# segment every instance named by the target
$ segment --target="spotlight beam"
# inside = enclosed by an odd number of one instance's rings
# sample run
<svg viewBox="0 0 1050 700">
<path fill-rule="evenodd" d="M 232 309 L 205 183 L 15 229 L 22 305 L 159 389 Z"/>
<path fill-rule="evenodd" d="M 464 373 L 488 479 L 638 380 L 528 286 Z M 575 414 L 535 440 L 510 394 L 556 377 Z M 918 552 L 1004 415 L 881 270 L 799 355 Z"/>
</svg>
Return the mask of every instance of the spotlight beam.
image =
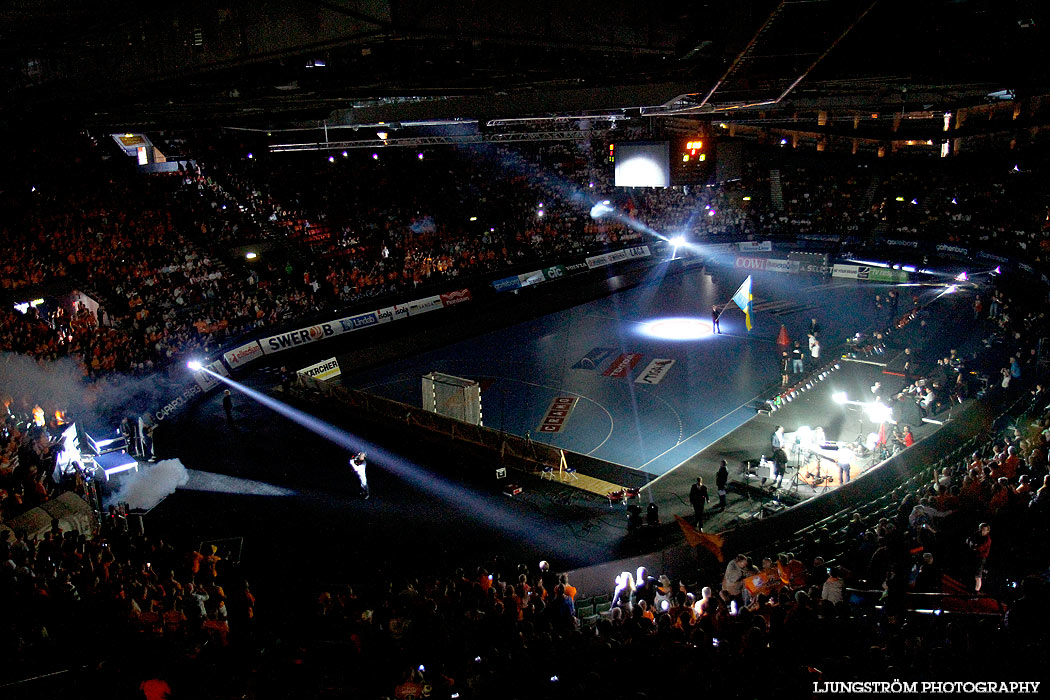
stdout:
<svg viewBox="0 0 1050 700">
<path fill-rule="evenodd" d="M 201 368 L 203 372 L 265 406 L 302 427 L 351 452 L 367 452 L 375 461 L 420 491 L 427 492 L 448 503 L 450 507 L 492 527 L 497 527 L 521 540 L 536 543 L 567 558 L 578 554 L 579 544 L 557 532 L 507 510 L 495 507 L 460 484 L 423 469 L 401 457 L 370 442 L 352 435 L 324 421 L 206 368 Z"/>
</svg>

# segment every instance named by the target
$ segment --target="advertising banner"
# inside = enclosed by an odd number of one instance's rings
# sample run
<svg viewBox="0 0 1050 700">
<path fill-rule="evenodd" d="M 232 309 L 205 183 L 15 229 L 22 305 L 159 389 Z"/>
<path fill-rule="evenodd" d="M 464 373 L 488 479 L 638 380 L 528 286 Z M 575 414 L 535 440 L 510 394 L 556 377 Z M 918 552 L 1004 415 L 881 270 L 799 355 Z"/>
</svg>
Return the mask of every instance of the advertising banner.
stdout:
<svg viewBox="0 0 1050 700">
<path fill-rule="evenodd" d="M 539 432 L 552 433 L 560 432 L 564 428 L 578 401 L 578 397 L 574 397 L 558 396 L 553 399 L 541 423 L 537 428 Z"/>
<path fill-rule="evenodd" d="M 194 379 L 200 387 L 202 391 L 206 392 L 218 385 L 220 381 L 210 374 L 202 370 L 194 373 Z M 229 376 L 228 371 L 221 360 L 216 360 L 205 366 L 207 369 L 223 377 Z"/>
<path fill-rule="evenodd" d="M 639 363 L 643 356 L 638 353 L 621 353 L 603 373 L 603 376 L 610 377 L 626 377 L 629 371 Z"/>
<path fill-rule="evenodd" d="M 735 260 L 734 266 L 740 269 L 762 271 L 770 271 L 786 273 L 795 273 L 798 269 L 798 265 L 797 261 L 789 260 L 743 256 L 738 256 Z"/>
<path fill-rule="evenodd" d="M 377 312 L 374 311 L 354 316 L 340 319 L 338 321 L 339 326 L 337 334 L 349 332 L 370 326 L 377 325 L 379 321 Z"/>
<path fill-rule="evenodd" d="M 439 296 L 443 306 L 448 307 L 471 301 L 472 297 L 469 289 L 463 289 L 441 294 Z"/>
<path fill-rule="evenodd" d="M 320 380 L 327 380 L 338 376 L 342 373 L 337 359 L 333 357 L 316 364 L 298 370 L 297 374 Z"/>
<path fill-rule="evenodd" d="M 544 282 L 545 278 L 542 269 L 517 275 L 521 287 L 524 287 Z"/>
<path fill-rule="evenodd" d="M 772 251 L 772 241 L 743 241 L 737 243 L 737 247 L 740 252 L 768 252 Z"/>
<path fill-rule="evenodd" d="M 642 371 L 634 381 L 641 384 L 656 385 L 667 375 L 676 361 L 672 359 L 664 359 L 658 358 L 651 361 Z"/>
<path fill-rule="evenodd" d="M 263 349 L 256 340 L 224 353 L 224 357 L 227 363 L 230 367 L 235 368 L 248 363 L 263 356 Z"/>
<path fill-rule="evenodd" d="M 869 268 L 855 265 L 841 264 L 835 264 L 832 268 L 832 276 L 835 277 L 857 279 L 867 279 L 867 272 Z M 861 276 L 863 270 L 863 278 Z"/>
<path fill-rule="evenodd" d="M 336 335 L 342 332 L 341 328 L 338 323 L 324 323 L 309 327 L 283 333 L 263 339 L 260 343 L 265 354 L 269 354 L 301 346 Z"/>
<path fill-rule="evenodd" d="M 414 316 L 429 312 L 443 307 L 440 294 L 409 302 L 408 307 L 409 316 Z"/>
<path fill-rule="evenodd" d="M 906 271 L 875 267 L 868 268 L 868 279 L 873 281 L 890 282 L 898 283 L 908 281 L 909 275 Z"/>
<path fill-rule="evenodd" d="M 595 269 L 628 259 L 627 251 L 621 250 L 586 258 L 586 263 L 589 269 Z"/>
<path fill-rule="evenodd" d="M 403 319 L 408 317 L 409 314 L 407 305 L 393 305 L 395 306 L 386 307 L 379 309 L 377 313 L 379 323 L 386 323 Z"/>
<path fill-rule="evenodd" d="M 518 276 L 514 276 L 491 281 L 491 284 L 495 291 L 500 292 L 515 290 L 521 288 L 521 283 Z"/>
<path fill-rule="evenodd" d="M 567 271 L 564 265 L 556 265 L 551 267 L 545 268 L 542 272 L 545 279 L 549 281 L 560 279 L 567 275 Z"/>
</svg>

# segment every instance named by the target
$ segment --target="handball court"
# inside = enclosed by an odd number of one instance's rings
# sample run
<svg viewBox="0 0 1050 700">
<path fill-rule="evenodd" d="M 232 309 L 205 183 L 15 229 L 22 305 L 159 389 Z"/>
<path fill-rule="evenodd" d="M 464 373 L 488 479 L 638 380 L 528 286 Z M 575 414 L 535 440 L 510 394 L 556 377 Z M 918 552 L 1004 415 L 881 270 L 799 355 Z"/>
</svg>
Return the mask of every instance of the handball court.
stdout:
<svg viewBox="0 0 1050 700">
<path fill-rule="evenodd" d="M 712 487 L 719 458 L 730 459 L 731 469 L 768 451 L 769 434 L 778 422 L 790 432 L 802 423 L 823 426 L 829 440 L 853 440 L 861 428 L 858 417 L 829 401 L 832 390 L 859 397 L 883 369 L 849 362 L 798 401 L 771 415 L 756 415 L 757 399 L 770 396 L 780 381 L 778 336 L 782 323 L 792 339 L 804 340 L 811 318 L 818 318 L 827 347 L 858 331 L 888 325 L 888 315 L 879 319 L 872 299 L 886 285 L 817 277 L 754 273 L 754 327 L 747 333 L 742 312 L 731 306 L 721 318 L 721 334 L 710 334 L 711 305 L 726 303 L 746 275 L 733 269 L 695 267 L 667 276 L 657 264 L 648 282 L 600 299 L 432 351 L 353 373 L 344 365 L 343 383 L 419 407 L 423 374 L 439 371 L 480 382 L 484 425 L 615 463 L 605 480 L 652 484 L 644 493 L 660 505 L 662 519 L 689 514 L 688 489 L 699 473 Z M 200 540 L 239 539 L 246 568 L 259 570 L 258 583 L 279 595 L 291 582 L 360 581 L 367 571 L 417 571 L 485 560 L 499 552 L 512 562 L 548 559 L 561 570 L 582 567 L 641 552 L 626 534 L 624 508 L 561 482 L 511 475 L 526 487 L 521 496 L 505 497 L 486 465 L 459 465 L 456 454 L 392 435 L 362 435 L 384 448 L 369 458 L 370 499 L 362 501 L 344 449 L 235 392 L 235 427 L 225 426 L 220 395 L 214 395 L 163 429 L 168 433 L 157 438 L 162 457 L 177 456 L 191 472 L 190 482 L 155 508 L 145 521 L 152 532 L 174 538 L 185 532 L 201 533 Z M 682 339 L 653 337 L 647 324 L 673 318 L 692 319 L 701 337 Z M 725 529 L 751 504 L 742 494 L 730 493 L 730 509 L 704 524 L 710 530 Z M 931 304 L 931 321 L 965 333 L 966 325 L 946 313 L 952 306 L 942 299 Z M 279 397 L 276 374 L 260 372 L 244 380 L 252 387 Z M 566 398 L 572 406 L 555 433 L 540 429 Z M 366 430 L 334 414 L 316 415 L 355 436 Z M 936 297 L 938 289 L 914 287 L 924 303 Z M 948 344 L 947 335 L 934 333 L 931 340 Z"/>
<path fill-rule="evenodd" d="M 780 347 L 776 342 L 782 324 L 809 356 L 806 330 L 816 317 L 825 351 L 818 364 L 827 363 L 831 349 L 841 347 L 846 336 L 889 320 L 875 317 L 874 294 L 887 291 L 883 285 L 838 279 L 763 273 L 753 274 L 754 315 L 752 332 L 746 331 L 743 313 L 732 303 L 720 318 L 720 333 L 712 333 L 712 306 L 725 304 L 746 275 L 731 269 L 695 267 L 679 273 L 656 278 L 649 283 L 586 304 L 401 361 L 341 377 L 345 385 L 415 406 L 421 406 L 421 377 L 429 372 L 441 372 L 476 381 L 481 385 L 483 425 L 641 472 L 644 482 L 667 473 L 755 417 L 757 405 L 780 383 Z"/>
</svg>

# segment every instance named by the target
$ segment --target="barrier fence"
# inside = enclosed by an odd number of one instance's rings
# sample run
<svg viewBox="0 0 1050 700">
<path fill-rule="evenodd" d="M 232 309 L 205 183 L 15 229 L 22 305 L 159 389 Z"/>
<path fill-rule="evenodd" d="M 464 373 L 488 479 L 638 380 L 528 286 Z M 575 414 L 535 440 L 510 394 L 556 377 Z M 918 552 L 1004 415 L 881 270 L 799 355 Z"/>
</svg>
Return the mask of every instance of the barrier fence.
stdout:
<svg viewBox="0 0 1050 700">
<path fill-rule="evenodd" d="M 532 473 L 541 473 L 545 467 L 559 468 L 562 452 L 557 448 L 522 437 L 482 426 L 474 425 L 403 403 L 299 374 L 297 382 L 300 392 L 315 393 L 327 399 L 338 402 L 371 420 L 389 427 L 404 426 L 427 432 L 435 436 L 447 438 L 461 445 L 479 448 L 495 457 L 496 464 Z M 583 456 L 565 451 L 567 462 Z"/>
</svg>

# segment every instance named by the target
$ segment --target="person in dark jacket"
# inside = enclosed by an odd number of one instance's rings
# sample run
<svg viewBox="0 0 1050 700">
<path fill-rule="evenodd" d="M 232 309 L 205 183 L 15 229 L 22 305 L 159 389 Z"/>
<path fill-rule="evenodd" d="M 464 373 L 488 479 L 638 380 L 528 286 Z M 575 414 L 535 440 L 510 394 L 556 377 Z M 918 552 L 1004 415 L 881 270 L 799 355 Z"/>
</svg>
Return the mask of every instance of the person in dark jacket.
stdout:
<svg viewBox="0 0 1050 700">
<path fill-rule="evenodd" d="M 727 487 L 729 474 L 728 472 L 727 461 L 723 459 L 716 474 L 716 490 L 718 495 L 720 511 L 724 512 L 727 504 Z"/>
<path fill-rule="evenodd" d="M 694 517 L 697 528 L 702 528 L 703 520 L 704 510 L 709 498 L 707 487 L 703 483 L 702 477 L 698 476 L 695 484 L 690 488 L 689 500 L 694 510 Z"/>
</svg>

